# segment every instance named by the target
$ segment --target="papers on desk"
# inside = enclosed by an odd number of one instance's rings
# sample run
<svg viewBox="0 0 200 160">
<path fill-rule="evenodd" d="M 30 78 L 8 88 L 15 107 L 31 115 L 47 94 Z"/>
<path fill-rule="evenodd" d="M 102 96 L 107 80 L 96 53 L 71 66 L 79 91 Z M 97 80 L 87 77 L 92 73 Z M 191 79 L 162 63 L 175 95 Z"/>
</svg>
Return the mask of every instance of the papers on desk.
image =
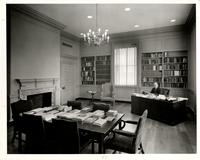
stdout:
<svg viewBox="0 0 200 160">
<path fill-rule="evenodd" d="M 109 111 L 105 114 L 108 116 L 114 116 L 115 117 L 118 113 L 118 111 L 116 110 L 107 110 Z"/>
<path fill-rule="evenodd" d="M 93 112 L 93 116 L 99 118 L 101 118 L 105 116 L 105 115 L 104 111 L 100 110 L 97 110 Z"/>
<path fill-rule="evenodd" d="M 82 108 L 81 112 L 86 113 L 90 112 L 91 110 L 92 112 L 92 108 L 88 107 L 83 107 L 85 108 Z"/>
<path fill-rule="evenodd" d="M 100 126 L 101 127 L 107 123 L 107 120 L 105 119 L 100 118 L 96 120 L 96 122 L 95 120 L 93 124 L 97 126 Z"/>
<path fill-rule="evenodd" d="M 99 118 L 95 117 L 90 117 L 86 118 L 83 122 L 84 123 L 92 124 Z"/>
</svg>

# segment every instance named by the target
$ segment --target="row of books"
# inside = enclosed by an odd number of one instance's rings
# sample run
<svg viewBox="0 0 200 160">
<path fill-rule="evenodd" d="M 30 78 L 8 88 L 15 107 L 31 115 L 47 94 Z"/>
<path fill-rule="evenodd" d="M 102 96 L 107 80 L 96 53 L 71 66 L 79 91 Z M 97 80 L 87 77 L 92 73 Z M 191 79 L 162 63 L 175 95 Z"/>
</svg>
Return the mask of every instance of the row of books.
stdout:
<svg viewBox="0 0 200 160">
<path fill-rule="evenodd" d="M 96 61 L 96 65 L 110 65 L 110 61 Z"/>
<path fill-rule="evenodd" d="M 96 59 L 98 61 L 109 61 L 110 60 L 110 56 L 97 56 Z"/>
<path fill-rule="evenodd" d="M 187 88 L 187 83 L 166 83 L 165 82 L 164 87 L 175 88 Z"/>
<path fill-rule="evenodd" d="M 83 57 L 80 59 L 84 62 L 90 61 L 94 61 L 94 56 L 90 57 Z"/>
<path fill-rule="evenodd" d="M 159 59 L 144 59 L 142 60 L 142 64 L 161 64 L 162 62 L 162 58 L 157 58 Z"/>
<path fill-rule="evenodd" d="M 87 67 L 82 67 L 82 71 L 92 71 L 96 69 L 92 66 L 85 66 Z"/>
<path fill-rule="evenodd" d="M 161 77 L 162 76 L 162 72 L 160 71 L 147 70 L 143 70 L 142 72 L 143 76 L 150 77 Z"/>
<path fill-rule="evenodd" d="M 164 59 L 164 63 L 187 63 L 187 57 L 165 57 Z"/>
<path fill-rule="evenodd" d="M 187 70 L 165 70 L 164 72 L 164 76 L 187 76 Z"/>
<path fill-rule="evenodd" d="M 187 64 L 172 64 L 174 65 L 171 64 L 169 65 L 163 65 L 163 69 L 168 70 L 174 70 L 172 69 L 179 70 L 187 70 L 188 66 Z"/>
<path fill-rule="evenodd" d="M 162 78 L 153 77 L 155 78 L 149 77 L 143 77 L 143 82 L 161 82 L 162 80 Z"/>
<path fill-rule="evenodd" d="M 90 76 L 94 76 L 94 72 L 92 71 L 82 71 L 81 75 L 83 76 L 81 77 Z"/>
<path fill-rule="evenodd" d="M 169 78 L 164 78 L 164 82 L 171 83 L 186 83 L 187 81 L 187 77 L 167 77 Z"/>
<path fill-rule="evenodd" d="M 153 53 L 143 53 L 143 57 L 149 58 L 153 58 L 162 57 L 163 55 L 163 53 L 161 52 L 155 52 Z"/>
</svg>

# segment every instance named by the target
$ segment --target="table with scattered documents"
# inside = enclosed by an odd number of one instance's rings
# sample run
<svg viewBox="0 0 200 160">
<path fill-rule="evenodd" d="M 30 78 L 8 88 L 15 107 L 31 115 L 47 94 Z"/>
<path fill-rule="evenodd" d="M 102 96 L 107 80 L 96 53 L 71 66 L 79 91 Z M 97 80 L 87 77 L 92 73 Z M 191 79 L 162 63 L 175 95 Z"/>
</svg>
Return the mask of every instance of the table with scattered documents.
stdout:
<svg viewBox="0 0 200 160">
<path fill-rule="evenodd" d="M 155 96 L 157 95 L 151 94 L 146 95 L 142 94 L 134 93 L 131 96 L 131 112 L 135 114 L 140 115 L 144 112 L 144 110 L 148 109 L 148 118 L 149 118 L 163 122 L 168 124 L 173 125 L 177 124 L 185 120 L 185 113 L 186 103 L 188 99 L 189 98 L 175 97 L 167 97 L 163 95 Z"/>
<path fill-rule="evenodd" d="M 118 124 L 120 129 L 121 127 L 121 120 L 124 115 L 125 114 L 119 113 L 115 110 L 110 110 L 106 112 L 101 110 L 97 110 L 91 113 L 92 109 L 90 107 L 86 107 L 82 109 L 81 110 L 77 109 L 72 110 L 72 107 L 66 106 L 55 106 L 53 107 L 49 107 L 39 108 L 26 112 L 22 113 L 25 114 L 30 114 L 40 116 L 42 116 L 43 120 L 49 123 L 49 126 L 51 123 L 53 118 L 57 118 L 61 119 L 72 120 L 77 121 L 79 129 L 90 133 L 91 134 L 91 138 L 99 143 L 99 153 L 103 153 L 103 145 L 104 139 Z"/>
</svg>

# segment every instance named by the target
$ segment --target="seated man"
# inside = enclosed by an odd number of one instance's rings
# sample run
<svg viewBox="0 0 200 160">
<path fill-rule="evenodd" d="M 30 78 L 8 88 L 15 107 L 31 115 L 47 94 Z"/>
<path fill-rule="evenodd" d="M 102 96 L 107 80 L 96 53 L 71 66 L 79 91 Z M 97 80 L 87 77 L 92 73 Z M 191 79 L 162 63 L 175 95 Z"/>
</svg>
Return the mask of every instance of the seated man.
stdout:
<svg viewBox="0 0 200 160">
<path fill-rule="evenodd" d="M 154 88 L 152 88 L 151 93 L 156 94 L 154 95 L 159 95 L 160 93 L 160 88 L 158 82 L 154 82 Z"/>
</svg>

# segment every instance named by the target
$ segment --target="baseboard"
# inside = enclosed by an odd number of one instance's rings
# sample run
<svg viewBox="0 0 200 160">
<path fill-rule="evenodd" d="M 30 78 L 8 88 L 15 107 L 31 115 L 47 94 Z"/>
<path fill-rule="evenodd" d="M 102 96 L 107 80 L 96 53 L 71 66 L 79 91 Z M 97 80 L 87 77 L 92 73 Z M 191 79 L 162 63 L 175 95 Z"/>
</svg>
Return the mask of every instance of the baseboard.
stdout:
<svg viewBox="0 0 200 160">
<path fill-rule="evenodd" d="M 131 101 L 121 100 L 115 100 L 115 102 L 127 103 L 131 103 Z M 91 100 L 91 98 L 87 98 L 80 97 L 78 98 L 74 99 L 76 100 Z M 100 101 L 100 99 L 94 99 L 94 101 Z"/>
</svg>

